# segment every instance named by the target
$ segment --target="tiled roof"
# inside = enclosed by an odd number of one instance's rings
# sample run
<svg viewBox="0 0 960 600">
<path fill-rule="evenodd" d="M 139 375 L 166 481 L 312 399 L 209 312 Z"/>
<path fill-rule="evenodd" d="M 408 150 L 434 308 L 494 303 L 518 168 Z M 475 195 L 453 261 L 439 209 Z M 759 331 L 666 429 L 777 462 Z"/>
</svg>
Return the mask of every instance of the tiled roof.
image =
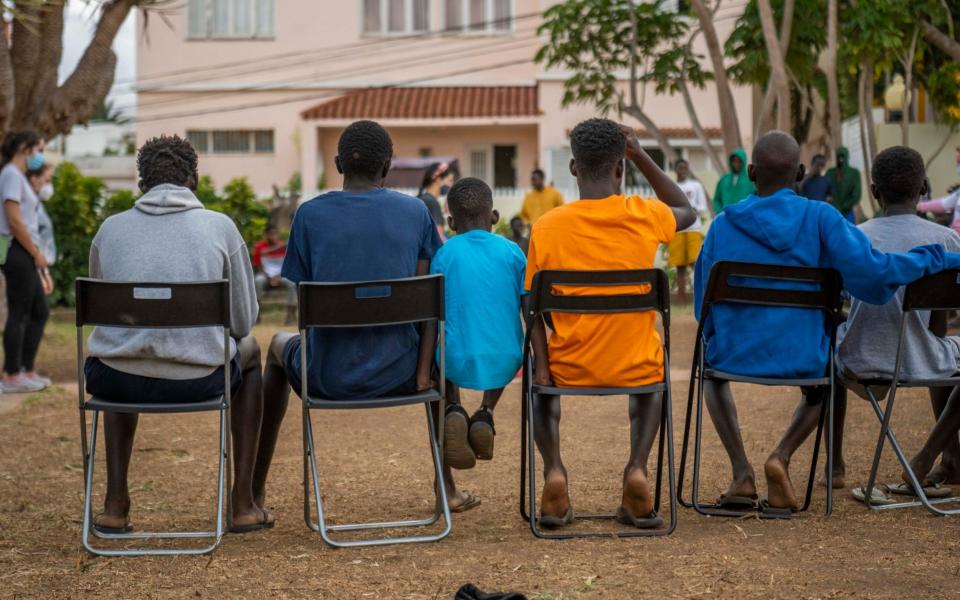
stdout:
<svg viewBox="0 0 960 600">
<path fill-rule="evenodd" d="M 322 103 L 300 113 L 304 119 L 357 119 L 361 118 L 378 119 L 419 119 L 497 117 L 526 117 L 539 115 L 537 86 L 466 86 L 460 87 L 446 86 L 442 87 L 413 87 L 375 88 L 353 91 L 339 98 Z"/>
<path fill-rule="evenodd" d="M 692 128 L 674 127 L 663 127 L 659 130 L 669 139 L 696 139 L 696 134 Z M 715 139 L 722 138 L 722 129 L 715 127 L 705 127 L 704 132 L 708 139 Z M 653 137 L 649 132 L 644 129 L 637 129 L 638 137 L 643 138 L 652 139 Z"/>
</svg>

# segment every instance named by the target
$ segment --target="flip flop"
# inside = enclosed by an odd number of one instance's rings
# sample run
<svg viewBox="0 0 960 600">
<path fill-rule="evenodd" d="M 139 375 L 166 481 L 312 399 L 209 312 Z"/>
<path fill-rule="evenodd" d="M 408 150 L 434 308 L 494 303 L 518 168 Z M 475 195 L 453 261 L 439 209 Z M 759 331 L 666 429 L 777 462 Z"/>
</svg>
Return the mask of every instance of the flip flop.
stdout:
<svg viewBox="0 0 960 600">
<path fill-rule="evenodd" d="M 541 527 L 551 529 L 555 529 L 567 526 L 573 523 L 574 517 L 572 506 L 568 506 L 567 512 L 561 517 L 541 514 L 538 520 Z"/>
<path fill-rule="evenodd" d="M 798 509 L 787 507 L 774 507 L 770 505 L 767 498 L 762 498 L 759 503 L 760 517 L 770 519 L 790 519 L 794 518 L 794 513 L 798 512 Z"/>
<path fill-rule="evenodd" d="M 639 529 L 654 529 L 662 526 L 664 521 L 655 511 L 651 512 L 647 517 L 641 518 L 637 518 L 624 507 L 620 506 L 617 512 L 616 521 L 622 524 L 632 526 Z"/>
<path fill-rule="evenodd" d="M 716 503 L 719 508 L 730 510 L 756 510 L 758 505 L 758 501 L 756 497 L 737 495 L 731 495 L 721 494 Z"/>
<path fill-rule="evenodd" d="M 476 465 L 476 456 L 469 444 L 468 437 L 470 422 L 469 416 L 460 404 L 452 404 L 445 410 L 444 423 L 444 463 L 451 468 L 460 470 L 471 469 Z"/>
<path fill-rule="evenodd" d="M 881 506 L 893 504 L 898 502 L 890 497 L 887 493 L 884 486 L 875 485 L 871 491 L 870 505 Z M 866 504 L 866 499 L 865 486 L 859 486 L 851 489 L 851 494 L 854 499 L 865 504 Z"/>
<path fill-rule="evenodd" d="M 939 483 L 924 482 L 923 491 L 927 497 L 936 499 L 941 498 L 946 498 L 952 496 L 953 492 L 951 488 L 946 487 Z M 891 494 L 912 496 L 916 497 L 917 495 L 912 485 L 905 482 L 902 482 L 888 487 Z"/>
<path fill-rule="evenodd" d="M 92 527 L 98 533 L 109 535 L 115 535 L 129 533 L 133 531 L 133 526 L 129 521 L 122 527 L 107 527 L 99 525 L 94 522 Z M 105 513 L 100 513 L 94 517 L 94 521 L 99 517 Z"/>
<path fill-rule="evenodd" d="M 477 460 L 492 460 L 494 451 L 494 445 L 496 433 L 493 420 L 493 413 L 488 408 L 482 407 L 473 414 L 470 420 L 468 438 L 471 447 L 475 453 Z"/>
<path fill-rule="evenodd" d="M 246 525 L 232 526 L 227 531 L 232 534 L 242 534 L 249 533 L 265 529 L 272 529 L 275 525 L 275 519 L 271 519 L 272 515 L 268 511 L 264 510 L 264 519 L 259 522 Z"/>
<path fill-rule="evenodd" d="M 450 508 L 450 513 L 463 513 L 468 511 L 481 505 L 481 498 L 468 491 L 464 491 L 466 498 L 464 502 L 456 506 Z"/>
</svg>

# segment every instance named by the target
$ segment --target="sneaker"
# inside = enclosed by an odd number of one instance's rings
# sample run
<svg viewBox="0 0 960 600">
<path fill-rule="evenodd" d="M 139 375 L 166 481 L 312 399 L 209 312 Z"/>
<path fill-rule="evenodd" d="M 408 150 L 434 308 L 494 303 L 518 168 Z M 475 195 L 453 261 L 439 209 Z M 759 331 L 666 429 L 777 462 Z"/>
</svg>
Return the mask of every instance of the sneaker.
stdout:
<svg viewBox="0 0 960 600">
<path fill-rule="evenodd" d="M 4 393 L 14 394 L 15 393 L 29 393 L 41 391 L 45 386 L 26 377 L 22 374 L 18 374 L 12 378 L 0 381 L 0 389 Z"/>
<path fill-rule="evenodd" d="M 52 381 L 49 377 L 42 376 L 35 372 L 32 375 L 25 372 L 20 374 L 27 379 L 34 382 L 38 383 L 44 386 L 44 388 L 48 387 L 52 385 Z"/>
<path fill-rule="evenodd" d="M 481 407 L 474 414 L 470 419 L 470 423 L 468 437 L 470 444 L 475 453 L 477 459 L 484 460 L 492 460 L 494 451 L 494 439 L 496 434 L 494 424 L 493 413 L 489 408 Z"/>
</svg>

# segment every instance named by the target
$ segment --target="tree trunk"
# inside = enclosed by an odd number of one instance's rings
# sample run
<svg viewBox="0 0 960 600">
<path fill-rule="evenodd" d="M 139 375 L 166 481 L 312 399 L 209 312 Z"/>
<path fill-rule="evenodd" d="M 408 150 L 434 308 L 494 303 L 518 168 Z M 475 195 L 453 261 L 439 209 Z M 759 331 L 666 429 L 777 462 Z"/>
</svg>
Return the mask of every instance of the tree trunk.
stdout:
<svg viewBox="0 0 960 600">
<path fill-rule="evenodd" d="M 692 5 L 696 11 L 702 31 L 704 35 L 713 67 L 714 78 L 717 92 L 725 150 L 727 154 L 742 146 L 740 127 L 731 89 L 724 62 L 724 55 L 714 25 L 714 15 L 706 6 L 703 0 L 691 0 Z"/>
<path fill-rule="evenodd" d="M 920 20 L 923 31 L 924 39 L 931 45 L 937 48 L 948 55 L 955 61 L 960 62 L 960 44 L 944 33 L 926 20 Z"/>
<path fill-rule="evenodd" d="M 0 41 L 0 132 L 6 131 L 12 119 L 14 104 L 15 82 L 9 48 L 6 41 L 6 35 Z"/>
<path fill-rule="evenodd" d="M 30 99 L 32 95 L 38 72 L 36 66 L 38 61 L 40 49 L 44 42 L 40 35 L 43 28 L 43 20 L 41 8 L 35 1 L 21 0 L 15 3 L 15 8 L 19 14 L 13 19 L 11 36 L 10 59 L 12 65 L 14 81 L 13 92 L 14 103 L 13 110 L 13 123 L 16 128 L 31 128 Z"/>
<path fill-rule="evenodd" d="M 116 34 L 132 8 L 142 2 L 138 0 L 111 0 L 103 5 L 93 38 L 73 72 L 62 85 L 41 101 L 42 108 L 36 121 L 36 128 L 44 138 L 69 132 L 74 125 L 89 120 L 108 93 L 113 83 L 117 58 L 111 47 Z"/>
<path fill-rule="evenodd" d="M 872 114 L 872 103 L 873 69 L 872 62 L 868 62 L 861 65 L 861 71 L 858 82 L 858 101 L 861 144 L 864 162 L 864 171 L 865 179 L 868 184 L 871 180 L 872 160 L 875 155 L 874 124 Z M 865 185 L 872 209 L 875 214 L 879 212 L 879 208 L 873 195 L 870 186 Z"/>
<path fill-rule="evenodd" d="M 827 93 L 828 130 L 830 137 L 830 149 L 828 153 L 832 155 L 835 150 L 841 143 L 841 125 L 840 102 L 837 71 L 838 33 L 838 0 L 828 0 L 827 31 L 827 48 L 825 53 L 824 68 L 827 81 Z"/>
<path fill-rule="evenodd" d="M 696 109 L 691 97 L 690 92 L 685 80 L 679 79 L 678 83 L 692 127 L 705 152 L 713 164 L 716 171 L 721 174 L 726 173 L 727 167 L 722 160 L 711 143 L 704 130 L 697 114 Z"/>
<path fill-rule="evenodd" d="M 668 166 L 677 158 L 677 154 L 670 144 L 668 139 L 649 116 L 638 106 L 623 106 L 621 110 L 639 121 L 647 132 L 654 138 L 663 153 Z"/>
<path fill-rule="evenodd" d="M 902 100 L 901 133 L 902 141 L 902 146 L 909 147 L 909 128 L 911 116 L 912 93 L 914 65 L 916 52 L 917 43 L 919 35 L 919 28 L 915 27 L 907 54 L 901 61 L 905 74 L 905 85 Z"/>
<path fill-rule="evenodd" d="M 768 82 L 755 129 L 755 135 L 760 135 L 772 128 L 774 106 L 777 92 L 772 83 Z M 794 0 L 785 0 L 783 10 L 779 39 L 782 54 L 785 62 L 788 54 L 792 32 L 792 23 L 794 15 Z"/>
<path fill-rule="evenodd" d="M 773 12 L 769 0 L 758 0 L 758 8 L 765 44 L 768 51 L 771 75 L 770 85 L 776 90 L 777 100 L 777 128 L 783 131 L 790 131 L 792 118 L 789 82 L 786 75 L 785 56 L 778 39 L 774 21 Z"/>
</svg>

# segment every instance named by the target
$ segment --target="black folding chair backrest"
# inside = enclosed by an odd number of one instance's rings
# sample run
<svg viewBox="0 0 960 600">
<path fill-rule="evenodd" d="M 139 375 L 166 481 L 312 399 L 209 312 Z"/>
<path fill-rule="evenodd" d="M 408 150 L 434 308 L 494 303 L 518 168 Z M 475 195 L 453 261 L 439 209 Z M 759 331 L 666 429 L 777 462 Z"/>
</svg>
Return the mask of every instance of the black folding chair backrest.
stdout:
<svg viewBox="0 0 960 600">
<path fill-rule="evenodd" d="M 311 328 L 361 327 L 395 325 L 444 319 L 444 282 L 441 274 L 401 279 L 342 283 L 325 283 L 305 282 L 299 283 L 299 326 L 301 330 Z"/>
<path fill-rule="evenodd" d="M 535 273 L 527 306 L 527 319 L 539 314 L 548 314 L 553 312 L 590 314 L 623 313 L 654 311 L 661 313 L 665 327 L 669 326 L 670 303 L 668 277 L 662 269 L 640 270 L 577 271 L 557 270 L 543 270 Z M 640 288 L 629 293 L 601 294 L 563 294 L 563 288 L 623 288 Z"/>
<path fill-rule="evenodd" d="M 949 310 L 960 309 L 960 270 L 952 269 L 925 277 L 910 284 L 906 288 L 903 304 L 903 308 L 905 312 L 921 310 Z"/>
<path fill-rule="evenodd" d="M 818 309 L 825 311 L 833 318 L 839 317 L 843 304 L 842 293 L 842 280 L 838 272 L 833 269 L 721 261 L 712 267 L 704 300 L 705 311 L 711 304 L 724 303 L 735 303 L 764 306 Z M 734 278 L 751 280 L 749 285 L 733 282 Z M 782 284 L 793 284 L 797 286 L 792 288 L 774 287 Z"/>
<path fill-rule="evenodd" d="M 212 326 L 230 327 L 230 295 L 229 282 L 225 280 L 177 283 L 139 282 L 117 282 L 78 277 L 75 282 L 76 298 L 76 326 L 88 325 L 137 328 L 186 328 Z"/>
</svg>

